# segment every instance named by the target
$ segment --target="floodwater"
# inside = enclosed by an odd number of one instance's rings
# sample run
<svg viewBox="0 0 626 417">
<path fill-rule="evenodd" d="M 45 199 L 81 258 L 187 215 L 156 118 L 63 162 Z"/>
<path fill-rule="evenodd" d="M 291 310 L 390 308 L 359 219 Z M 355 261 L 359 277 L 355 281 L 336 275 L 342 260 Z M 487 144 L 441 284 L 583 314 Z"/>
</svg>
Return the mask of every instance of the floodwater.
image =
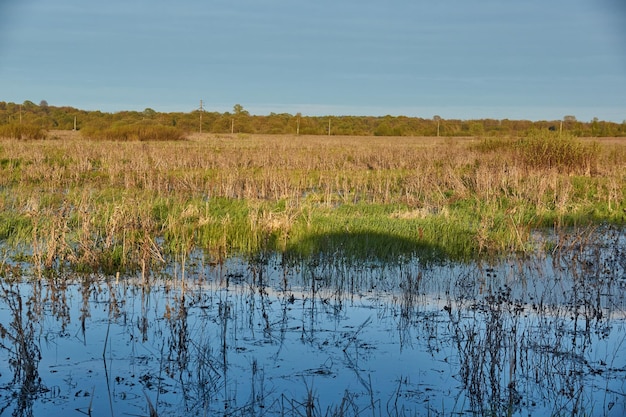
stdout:
<svg viewBox="0 0 626 417">
<path fill-rule="evenodd" d="M 264 415 L 309 416 L 342 415 L 516 416 L 547 415 L 626 416 L 626 241 L 623 233 L 592 243 L 575 236 L 561 241 L 549 253 L 524 259 L 514 258 L 492 263 L 422 265 L 417 259 L 386 266 L 371 262 L 350 265 L 339 257 L 291 262 L 278 255 L 266 255 L 252 261 L 233 258 L 220 265 L 208 265 L 197 252 L 183 268 L 179 263 L 149 277 L 60 276 L 35 279 L 15 275 L 21 270 L 5 266 L 0 294 L 0 415 L 29 416 L 163 416 Z"/>
</svg>

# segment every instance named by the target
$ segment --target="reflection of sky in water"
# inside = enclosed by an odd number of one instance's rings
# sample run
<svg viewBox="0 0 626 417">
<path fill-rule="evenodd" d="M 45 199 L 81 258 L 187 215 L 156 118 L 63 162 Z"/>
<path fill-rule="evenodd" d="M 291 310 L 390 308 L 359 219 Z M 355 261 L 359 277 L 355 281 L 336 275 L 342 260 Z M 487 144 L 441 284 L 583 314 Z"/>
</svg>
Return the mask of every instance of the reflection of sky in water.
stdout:
<svg viewBox="0 0 626 417">
<path fill-rule="evenodd" d="M 179 280 L 156 281 L 149 290 L 127 280 L 68 285 L 67 290 L 55 292 L 45 283 L 38 298 L 46 299 L 35 329 L 42 355 L 38 372 L 47 391 L 33 405 L 34 415 L 87 412 L 90 404 L 98 415 L 148 415 L 146 395 L 160 415 L 202 415 L 227 410 L 238 414 L 285 411 L 287 415 L 304 413 L 308 388 L 313 392 L 321 413 L 342 403 L 364 409 L 374 406 L 377 414 L 406 410 L 421 413 L 468 413 L 478 405 L 511 408 L 513 415 L 546 414 L 561 410 L 570 414 L 575 403 L 581 413 L 622 416 L 626 410 L 626 338 L 623 270 L 606 272 L 580 285 L 571 282 L 577 271 L 554 269 L 552 261 L 520 264 L 506 262 L 495 266 L 447 266 L 423 268 L 416 265 L 381 268 L 309 267 L 303 264 L 287 271 L 287 288 L 277 258 L 262 268 L 263 292 L 252 280 L 260 274 L 235 261 L 221 271 L 208 267 L 188 272 L 183 303 Z M 6 348 L 1 350 L 0 386 L 7 387 L 14 373 L 8 365 Z M 5 302 L 0 305 L 0 322 L 7 328 L 12 318 Z M 23 283 L 19 288 L 25 302 L 34 287 Z M 2 407 L 10 403 L 9 390 L 2 390 Z M 112 300 L 118 302 L 111 322 L 108 318 Z M 406 291 L 411 282 L 415 291 Z"/>
</svg>

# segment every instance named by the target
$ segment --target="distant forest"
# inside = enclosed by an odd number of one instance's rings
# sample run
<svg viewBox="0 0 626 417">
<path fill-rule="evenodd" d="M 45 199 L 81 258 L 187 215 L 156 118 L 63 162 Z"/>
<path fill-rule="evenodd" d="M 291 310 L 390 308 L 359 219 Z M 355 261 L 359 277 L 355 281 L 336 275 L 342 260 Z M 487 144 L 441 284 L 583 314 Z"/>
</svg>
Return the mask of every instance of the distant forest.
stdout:
<svg viewBox="0 0 626 417">
<path fill-rule="evenodd" d="M 144 140 L 153 138 L 179 139 L 189 134 L 197 132 L 220 134 L 240 133 L 255 134 L 273 134 L 385 136 L 522 136 L 533 130 L 546 130 L 565 131 L 571 135 L 583 137 L 599 137 L 626 136 L 626 121 L 619 123 L 603 121 L 597 119 L 587 122 L 578 121 L 575 116 L 566 116 L 561 120 L 547 120 L 543 121 L 482 119 L 472 120 L 444 119 L 438 116 L 428 118 L 401 116 L 308 116 L 299 114 L 273 113 L 266 115 L 252 115 L 239 104 L 235 105 L 232 112 L 219 113 L 197 110 L 185 113 L 181 112 L 162 113 L 149 108 L 142 111 L 123 111 L 112 113 L 82 110 L 67 106 L 61 107 L 51 106 L 44 100 L 37 104 L 29 101 L 19 104 L 0 101 L 0 137 L 33 138 L 44 138 L 49 131 L 78 129 L 87 137 L 97 139 L 135 139 Z"/>
</svg>

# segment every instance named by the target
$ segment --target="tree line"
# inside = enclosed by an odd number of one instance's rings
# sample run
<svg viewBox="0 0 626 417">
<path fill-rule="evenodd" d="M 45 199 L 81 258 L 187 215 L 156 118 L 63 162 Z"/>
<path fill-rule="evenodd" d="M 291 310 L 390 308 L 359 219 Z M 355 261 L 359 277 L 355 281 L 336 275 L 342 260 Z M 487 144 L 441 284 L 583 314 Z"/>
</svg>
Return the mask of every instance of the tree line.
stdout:
<svg viewBox="0 0 626 417">
<path fill-rule="evenodd" d="M 20 104 L 0 101 L 0 136 L 17 136 L 23 131 L 25 136 L 35 137 L 35 132 L 58 130 L 82 130 L 84 135 L 109 139 L 124 131 L 124 139 L 142 137 L 127 132 L 151 132 L 151 137 L 163 133 L 171 136 L 175 131 L 177 137 L 196 132 L 220 134 L 235 133 L 263 134 L 342 135 L 365 136 L 521 136 L 536 130 L 563 130 L 574 136 L 593 136 L 597 137 L 626 136 L 626 120 L 621 123 L 602 121 L 595 118 L 589 122 L 583 122 L 570 115 L 560 120 L 545 120 L 541 121 L 482 119 L 470 120 L 446 119 L 436 116 L 429 118 L 402 116 L 309 116 L 300 114 L 274 113 L 267 115 L 252 115 L 238 104 L 233 107 L 233 111 L 224 113 L 196 110 L 189 112 L 160 112 L 147 108 L 143 111 L 122 111 L 113 113 L 83 110 L 67 106 L 51 106 L 43 99 L 39 104 L 29 101 Z"/>
</svg>

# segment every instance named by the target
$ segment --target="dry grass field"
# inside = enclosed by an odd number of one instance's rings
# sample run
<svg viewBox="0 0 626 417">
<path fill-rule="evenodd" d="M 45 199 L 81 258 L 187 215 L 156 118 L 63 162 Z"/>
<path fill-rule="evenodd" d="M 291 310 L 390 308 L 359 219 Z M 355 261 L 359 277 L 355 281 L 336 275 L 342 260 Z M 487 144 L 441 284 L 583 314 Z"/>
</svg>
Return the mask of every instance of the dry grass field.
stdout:
<svg viewBox="0 0 626 417">
<path fill-rule="evenodd" d="M 91 140 L 74 131 L 51 131 L 45 141 L 0 140 L 0 174 L 1 239 L 10 245 L 27 244 L 45 266 L 68 263 L 85 268 L 113 270 L 140 266 L 173 254 L 183 255 L 195 248 L 203 248 L 219 259 L 234 253 L 255 253 L 261 250 L 295 251 L 304 253 L 350 247 L 379 256 L 381 251 L 409 253 L 417 247 L 433 249 L 455 258 L 530 250 L 532 230 L 624 222 L 626 187 L 626 142 L 622 139 L 579 139 L 541 133 L 529 138 L 469 138 L 233 135 L 196 134 L 180 142 L 120 142 Z"/>
</svg>

